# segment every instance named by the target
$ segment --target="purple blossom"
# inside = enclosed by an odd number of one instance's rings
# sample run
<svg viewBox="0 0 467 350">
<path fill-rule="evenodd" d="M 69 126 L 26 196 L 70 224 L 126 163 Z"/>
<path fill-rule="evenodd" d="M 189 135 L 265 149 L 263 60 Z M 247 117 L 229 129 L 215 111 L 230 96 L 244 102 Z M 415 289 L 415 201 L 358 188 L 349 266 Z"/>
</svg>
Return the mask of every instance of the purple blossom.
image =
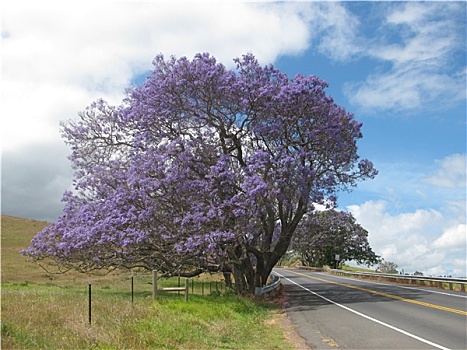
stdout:
<svg viewBox="0 0 467 350">
<path fill-rule="evenodd" d="M 72 268 L 82 271 L 115 267 L 158 269 L 166 275 L 218 270 L 233 272 L 240 292 L 252 291 L 257 282 L 265 279 L 278 260 L 286 251 L 304 215 L 313 209 L 313 203 L 334 203 L 339 189 L 351 189 L 360 180 L 377 175 L 370 161 L 358 159 L 356 142 L 361 136 L 361 124 L 324 93 L 327 83 L 314 76 L 298 75 L 291 79 L 270 65 L 262 68 L 251 53 L 235 60 L 237 70 L 229 71 L 210 54 L 196 54 L 193 59 L 157 56 L 153 61 L 154 69 L 142 86 L 132 88 L 119 106 L 111 106 L 103 100 L 96 101 L 79 114 L 79 120 L 61 123 L 62 136 L 71 149 L 70 159 L 74 169 L 74 192 L 66 192 L 63 197 L 64 213 L 56 222 L 38 234 L 24 253 L 37 262 L 49 257 L 61 268 Z"/>
<path fill-rule="evenodd" d="M 380 258 L 372 250 L 368 241 L 368 232 L 356 222 L 354 217 L 349 213 L 331 209 L 324 211 L 316 211 L 308 214 L 300 224 L 297 230 L 293 245 L 293 249 L 300 255 L 303 263 L 310 266 L 322 267 L 324 265 L 334 266 L 335 261 L 335 255 L 340 255 L 340 263 L 351 260 L 369 265 L 376 264 Z"/>
</svg>

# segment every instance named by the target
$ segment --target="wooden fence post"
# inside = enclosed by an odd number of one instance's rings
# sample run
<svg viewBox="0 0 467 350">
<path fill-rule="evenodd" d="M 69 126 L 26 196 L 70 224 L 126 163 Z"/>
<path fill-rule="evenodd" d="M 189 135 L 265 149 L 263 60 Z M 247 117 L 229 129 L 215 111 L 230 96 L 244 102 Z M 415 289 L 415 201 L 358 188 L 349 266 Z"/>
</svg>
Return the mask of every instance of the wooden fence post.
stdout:
<svg viewBox="0 0 467 350">
<path fill-rule="evenodd" d="M 188 302 L 188 298 L 189 286 L 189 280 L 190 279 L 186 278 L 185 283 L 185 301 Z"/>
<path fill-rule="evenodd" d="M 155 300 L 157 297 L 157 270 L 153 270 L 153 299 Z"/>
</svg>

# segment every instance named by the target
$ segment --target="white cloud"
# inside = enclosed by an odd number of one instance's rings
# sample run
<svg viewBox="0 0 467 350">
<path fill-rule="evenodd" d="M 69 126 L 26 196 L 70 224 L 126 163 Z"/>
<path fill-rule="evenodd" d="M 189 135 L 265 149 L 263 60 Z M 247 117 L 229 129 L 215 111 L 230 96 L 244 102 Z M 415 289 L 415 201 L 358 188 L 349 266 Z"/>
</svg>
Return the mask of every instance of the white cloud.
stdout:
<svg viewBox="0 0 467 350">
<path fill-rule="evenodd" d="M 9 88 L 2 91 L 2 113 L 3 147 L 4 151 L 14 150 L 27 143 L 53 140 L 58 143 L 58 121 L 72 118 L 93 100 L 99 97 L 118 103 L 134 75 L 149 70 L 154 56 L 160 54 L 192 57 L 196 52 L 210 52 L 226 65 L 233 65 L 232 59 L 251 51 L 264 63 L 273 62 L 280 54 L 293 54 L 305 50 L 309 43 L 310 33 L 308 29 L 308 4 L 265 4 L 197 2 L 113 3 L 97 1 L 93 3 L 8 2 L 3 9 L 2 85 Z"/>
<path fill-rule="evenodd" d="M 47 82 L 36 84 L 30 82 L 4 78 L 3 84 L 8 84 L 8 89 L 2 89 L 2 143 L 4 152 L 15 151 L 28 144 L 47 143 L 54 143 L 58 147 L 62 146 L 58 131 L 59 121 L 76 117 L 78 111 L 83 109 L 96 97 L 78 86 L 63 84 L 54 84 Z"/>
<path fill-rule="evenodd" d="M 387 261 L 393 261 L 407 272 L 421 271 L 428 275 L 443 275 L 466 276 L 466 209 L 466 185 L 465 180 L 466 164 L 465 154 L 453 154 L 435 162 L 436 168 L 430 177 L 429 172 L 430 167 L 413 164 L 393 164 L 392 168 L 383 168 L 381 181 L 375 190 L 378 198 L 385 197 L 385 200 L 369 200 L 359 205 L 351 205 L 347 206 L 361 225 L 369 231 L 369 241 L 373 249 Z M 391 188 L 384 197 L 384 187 Z"/>
<path fill-rule="evenodd" d="M 466 233 L 465 218 L 459 217 L 455 213 L 441 212 L 431 209 L 420 209 L 410 212 L 395 214 L 390 214 L 389 202 L 384 201 L 368 201 L 360 205 L 348 206 L 348 209 L 362 226 L 369 231 L 369 242 L 375 252 L 380 255 L 387 261 L 393 261 L 407 272 L 421 271 L 427 274 L 454 274 L 458 276 L 465 276 L 465 266 L 459 265 L 459 261 L 465 260 L 466 251 L 465 247 Z"/>
<path fill-rule="evenodd" d="M 466 177 L 466 170 L 467 172 L 466 163 L 466 154 L 455 154 L 446 157 L 443 159 L 436 162 L 439 164 L 439 168 L 434 175 L 425 179 L 425 181 L 433 185 L 441 187 L 458 188 L 467 188 Z"/>
<path fill-rule="evenodd" d="M 364 82 L 352 83 L 348 83 L 344 85 L 344 92 L 353 103 L 359 105 L 366 111 L 386 109 L 403 110 L 414 110 L 418 108 L 422 108 L 428 105 L 433 108 L 440 109 L 446 104 L 450 105 L 455 102 L 465 99 L 465 74 L 460 74 L 451 75 L 429 69 L 420 65 L 413 65 L 412 67 L 398 68 L 393 68 L 390 72 L 373 74 L 369 75 Z"/>
<path fill-rule="evenodd" d="M 358 221 L 370 232 L 370 236 L 373 242 L 377 245 L 383 245 L 387 243 L 398 244 L 392 240 L 399 240 L 404 242 L 413 240 L 412 234 L 418 232 L 424 232 L 427 234 L 433 235 L 437 228 L 439 228 L 443 218 L 441 213 L 433 209 L 427 210 L 423 209 L 419 209 L 415 211 L 393 215 L 389 214 L 389 202 L 380 200 L 378 201 L 368 201 L 361 205 L 352 205 L 348 207 Z"/>
<path fill-rule="evenodd" d="M 465 51 L 465 19 L 461 20 L 465 13 L 465 3 L 410 2 L 390 4 L 389 10 L 386 14 L 386 21 L 367 43 L 366 52 L 368 56 L 390 64 L 390 68 L 385 71 L 374 72 L 364 81 L 348 83 L 344 86 L 344 91 L 351 101 L 369 111 L 380 109 L 411 110 L 428 107 L 435 108 L 465 100 L 466 91 L 466 77 L 465 68 L 461 71 L 453 71 L 450 63 L 454 56 Z"/>
<path fill-rule="evenodd" d="M 395 7 L 388 14 L 386 18 L 387 29 L 392 33 L 400 31 L 402 37 L 402 41 L 399 45 L 394 43 L 373 48 L 371 54 L 375 57 L 394 62 L 395 65 L 404 65 L 408 63 L 419 62 L 423 64 L 434 64 L 438 66 L 446 62 L 447 55 L 454 50 L 454 46 L 460 38 L 456 32 L 456 21 L 453 21 L 453 16 L 461 17 L 458 12 L 461 8 L 457 5 L 451 5 L 431 3 L 412 3 L 408 2 L 400 6 Z"/>
<path fill-rule="evenodd" d="M 360 21 L 344 4 L 329 2 L 285 2 L 281 3 L 263 2 L 131 2 L 88 2 L 60 4 L 55 3 L 10 1 L 3 4 L 2 52 L 3 84 L 10 88 L 2 90 L 2 115 L 7 117 L 2 119 L 2 140 L 4 151 L 14 150 L 27 143 L 51 141 L 59 144 L 57 129 L 58 121 L 70 118 L 99 96 L 117 104 L 133 77 L 150 69 L 153 57 L 159 53 L 191 57 L 198 52 L 210 52 L 226 65 L 233 65 L 232 59 L 248 52 L 253 52 L 263 64 L 273 62 L 281 55 L 300 54 L 315 41 L 320 52 L 335 60 L 347 60 L 364 51 L 358 37 Z M 32 127 L 27 131 L 24 127 L 27 123 Z"/>
<path fill-rule="evenodd" d="M 362 48 L 358 42 L 358 32 L 360 24 L 359 19 L 350 12 L 341 4 L 334 2 L 322 2 L 319 7 L 316 7 L 317 20 L 314 21 L 317 30 L 323 32 L 318 47 L 319 51 L 336 61 L 345 61 L 353 57 L 361 52 Z"/>
<path fill-rule="evenodd" d="M 433 242 L 433 247 L 442 249 L 445 248 L 455 249 L 466 250 L 467 228 L 466 224 L 460 224 L 456 226 L 448 228 L 440 237 Z"/>
</svg>

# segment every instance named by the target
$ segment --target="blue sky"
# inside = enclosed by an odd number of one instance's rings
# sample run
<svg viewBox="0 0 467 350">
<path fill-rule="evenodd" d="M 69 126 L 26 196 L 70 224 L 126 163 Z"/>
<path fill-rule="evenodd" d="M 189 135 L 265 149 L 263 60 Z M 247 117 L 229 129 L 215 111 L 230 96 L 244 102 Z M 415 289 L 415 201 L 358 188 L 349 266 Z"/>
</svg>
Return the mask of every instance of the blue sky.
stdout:
<svg viewBox="0 0 467 350">
<path fill-rule="evenodd" d="M 210 52 L 228 67 L 233 67 L 232 59 L 250 51 L 264 64 L 272 63 L 287 74 L 315 74 L 329 83 L 328 93 L 363 123 L 364 136 L 359 145 L 360 155 L 374 162 L 380 172 L 376 179 L 362 183 L 352 193 L 342 193 L 338 199 L 339 209 L 350 211 L 369 232 L 370 244 L 378 255 L 396 263 L 406 272 L 421 271 L 426 274 L 466 276 L 466 2 L 256 2 L 99 2 L 59 5 L 55 2 L 5 1 L 2 5 L 2 214 L 52 221 L 62 212 L 61 194 L 71 187 L 72 172 L 67 157 L 69 151 L 59 137 L 58 121 L 76 118 L 78 112 L 100 97 L 117 104 L 121 101 L 124 89 L 147 73 L 156 54 L 193 57 L 196 52 Z"/>
</svg>

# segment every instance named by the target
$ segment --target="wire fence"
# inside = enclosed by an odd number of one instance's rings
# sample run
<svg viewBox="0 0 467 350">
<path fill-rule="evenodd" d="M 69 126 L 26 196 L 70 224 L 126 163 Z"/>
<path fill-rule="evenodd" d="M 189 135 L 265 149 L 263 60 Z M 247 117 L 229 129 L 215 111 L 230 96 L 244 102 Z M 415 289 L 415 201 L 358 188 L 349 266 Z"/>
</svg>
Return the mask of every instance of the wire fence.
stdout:
<svg viewBox="0 0 467 350">
<path fill-rule="evenodd" d="M 195 295 L 206 296 L 215 294 L 220 295 L 220 294 L 233 292 L 235 287 L 233 284 L 228 286 L 223 279 L 223 274 L 208 274 L 189 279 L 181 277 L 161 278 L 157 278 L 157 274 L 146 272 L 140 272 L 138 273 L 133 273 L 129 276 L 121 275 L 117 278 L 113 279 L 103 279 L 97 278 L 88 280 L 87 297 L 88 325 L 91 326 L 93 317 L 93 308 L 96 297 L 99 298 L 106 294 L 115 292 L 131 301 L 132 304 L 137 303 L 139 298 L 147 298 L 151 297 L 155 299 L 161 296 L 169 297 L 169 294 L 177 293 L 185 297 L 185 301 L 189 301 L 189 295 Z M 154 286 L 154 277 L 156 277 L 156 283 Z"/>
</svg>

